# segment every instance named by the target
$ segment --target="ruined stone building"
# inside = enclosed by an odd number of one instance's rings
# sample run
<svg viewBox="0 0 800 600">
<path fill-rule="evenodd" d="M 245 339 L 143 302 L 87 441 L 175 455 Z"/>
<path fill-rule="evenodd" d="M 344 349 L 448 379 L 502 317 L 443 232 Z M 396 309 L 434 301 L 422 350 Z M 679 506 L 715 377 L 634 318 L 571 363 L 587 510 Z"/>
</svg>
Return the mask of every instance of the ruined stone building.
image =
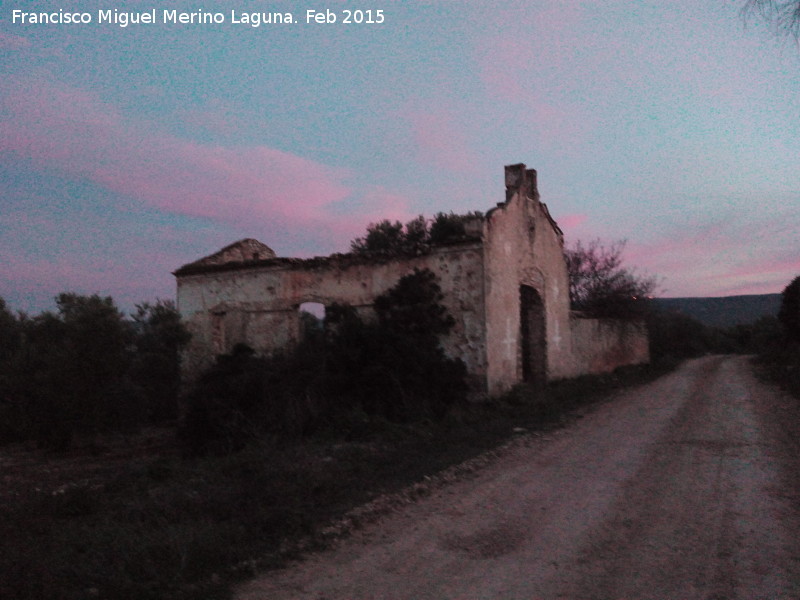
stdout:
<svg viewBox="0 0 800 600">
<path fill-rule="evenodd" d="M 483 217 L 477 217 L 467 224 L 467 236 L 455 242 L 432 247 L 430 252 L 414 257 L 372 258 L 351 253 L 306 259 L 278 257 L 267 245 L 252 239 L 241 240 L 209 256 L 186 265 L 176 271 L 178 308 L 194 336 L 184 358 L 185 375 L 190 378 L 214 361 L 214 357 L 241 342 L 264 354 L 295 344 L 301 334 L 299 306 L 305 302 L 350 304 L 363 314 L 369 314 L 374 300 L 415 268 L 428 268 L 436 274 L 444 296 L 443 303 L 457 323 L 441 343 L 448 355 L 464 360 L 476 391 L 491 395 L 502 393 L 521 381 L 537 382 L 609 371 L 621 365 L 641 363 L 649 361 L 647 335 L 642 322 L 583 318 L 569 309 L 567 268 L 563 252 L 563 234 L 539 198 L 535 171 L 522 164 L 505 167 L 505 197 Z"/>
</svg>

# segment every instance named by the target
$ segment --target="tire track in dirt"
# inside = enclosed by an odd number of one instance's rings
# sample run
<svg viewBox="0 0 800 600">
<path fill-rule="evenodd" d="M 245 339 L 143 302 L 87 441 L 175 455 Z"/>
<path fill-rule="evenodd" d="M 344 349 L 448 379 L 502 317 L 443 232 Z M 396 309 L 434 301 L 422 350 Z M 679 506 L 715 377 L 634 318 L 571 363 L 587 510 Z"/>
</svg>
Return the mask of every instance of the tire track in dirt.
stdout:
<svg viewBox="0 0 800 600">
<path fill-rule="evenodd" d="M 752 379 L 744 358 L 708 357 L 686 363 L 675 373 L 625 393 L 594 410 L 570 428 L 545 437 L 534 438 L 495 461 L 475 477 L 449 485 L 341 542 L 340 546 L 240 587 L 239 600 L 294 598 L 328 599 L 493 598 L 679 598 L 707 600 L 797 597 L 799 582 L 796 497 L 789 474 L 796 473 L 796 455 L 789 456 L 776 421 L 777 392 Z"/>
</svg>

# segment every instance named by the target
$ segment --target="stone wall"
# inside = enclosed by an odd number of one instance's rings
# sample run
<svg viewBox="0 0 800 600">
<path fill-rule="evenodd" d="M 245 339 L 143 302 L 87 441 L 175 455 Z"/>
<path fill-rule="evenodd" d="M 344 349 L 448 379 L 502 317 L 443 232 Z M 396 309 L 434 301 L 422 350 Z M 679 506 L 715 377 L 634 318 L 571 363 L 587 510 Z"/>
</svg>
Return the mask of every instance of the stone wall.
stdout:
<svg viewBox="0 0 800 600">
<path fill-rule="evenodd" d="M 270 248 L 255 240 L 243 240 L 177 270 L 178 307 L 194 337 L 184 357 L 183 375 L 190 380 L 213 362 L 215 355 L 229 351 L 240 341 L 265 354 L 296 344 L 300 334 L 299 306 L 304 303 L 348 303 L 364 316 L 371 317 L 374 300 L 415 268 L 428 268 L 436 275 L 444 296 L 443 303 L 455 320 L 455 327 L 441 342 L 448 355 L 465 361 L 475 392 L 497 395 L 524 381 L 536 385 L 581 374 L 606 372 L 625 364 L 648 362 L 647 332 L 642 324 L 623 321 L 584 319 L 570 313 L 567 269 L 563 251 L 563 234 L 539 198 L 535 171 L 521 164 L 505 167 L 506 198 L 483 217 L 468 222 L 469 232 L 479 238 L 439 247 L 422 256 L 373 259 L 358 255 L 339 255 L 310 259 L 278 258 Z"/>
<path fill-rule="evenodd" d="M 572 359 L 569 372 L 564 375 L 571 377 L 587 374 L 596 374 L 610 372 L 621 366 L 648 363 L 650 359 L 649 352 L 649 340 L 646 326 L 643 320 L 603 319 L 584 318 L 573 312 L 570 316 Z"/>
<path fill-rule="evenodd" d="M 248 265 L 240 263 L 208 269 L 199 264 L 178 276 L 178 306 L 193 336 L 184 358 L 184 373 L 189 379 L 212 363 L 217 354 L 230 351 L 236 343 L 245 343 L 263 354 L 291 346 L 298 340 L 300 332 L 299 306 L 307 301 L 329 305 L 335 302 L 349 304 L 369 319 L 374 299 L 396 284 L 401 277 L 412 272 L 414 268 L 429 268 L 437 277 L 444 294 L 443 304 L 455 319 L 455 327 L 441 342 L 448 355 L 461 358 L 475 381 L 484 381 L 486 373 L 483 290 L 483 257 L 479 242 L 435 248 L 427 255 L 400 260 L 370 260 L 344 255 L 318 259 L 278 259 Z"/>
</svg>

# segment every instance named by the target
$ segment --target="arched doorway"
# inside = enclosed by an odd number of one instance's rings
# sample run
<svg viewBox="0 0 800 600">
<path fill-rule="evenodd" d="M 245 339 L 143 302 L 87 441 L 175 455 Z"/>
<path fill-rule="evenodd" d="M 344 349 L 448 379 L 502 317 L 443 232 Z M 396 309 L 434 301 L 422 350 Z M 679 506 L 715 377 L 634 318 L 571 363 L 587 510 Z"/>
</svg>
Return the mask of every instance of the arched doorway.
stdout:
<svg viewBox="0 0 800 600">
<path fill-rule="evenodd" d="M 546 381 L 546 351 L 544 305 L 540 294 L 531 286 L 521 285 L 520 290 L 520 309 L 522 378 L 524 382 L 536 385 L 544 385 Z"/>
</svg>

